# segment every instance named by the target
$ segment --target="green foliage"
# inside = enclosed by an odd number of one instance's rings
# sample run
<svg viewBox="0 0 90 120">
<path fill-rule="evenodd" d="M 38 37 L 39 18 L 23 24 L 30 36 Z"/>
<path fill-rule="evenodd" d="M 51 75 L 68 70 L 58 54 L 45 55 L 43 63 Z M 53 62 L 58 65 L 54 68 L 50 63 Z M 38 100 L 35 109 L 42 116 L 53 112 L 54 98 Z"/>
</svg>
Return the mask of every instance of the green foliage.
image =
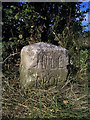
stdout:
<svg viewBox="0 0 90 120">
<path fill-rule="evenodd" d="M 81 59 L 80 57 L 81 67 L 81 72 L 86 71 L 88 66 L 88 60 L 87 62 L 88 58 L 88 50 L 86 49 L 87 50 L 82 50 L 80 51 L 81 57 L 80 55 Z"/>
</svg>

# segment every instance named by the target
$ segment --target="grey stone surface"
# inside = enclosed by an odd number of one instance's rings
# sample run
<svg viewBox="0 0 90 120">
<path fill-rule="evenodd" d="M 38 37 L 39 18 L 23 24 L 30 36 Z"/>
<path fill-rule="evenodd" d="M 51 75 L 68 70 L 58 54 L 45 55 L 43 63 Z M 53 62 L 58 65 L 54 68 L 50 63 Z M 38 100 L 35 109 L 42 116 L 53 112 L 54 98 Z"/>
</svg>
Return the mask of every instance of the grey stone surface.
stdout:
<svg viewBox="0 0 90 120">
<path fill-rule="evenodd" d="M 41 42 L 39 43 L 37 43 L 23 47 L 21 51 L 21 55 L 20 72 L 20 82 L 22 87 L 40 87 L 46 87 L 54 85 L 63 85 L 66 79 L 68 71 L 67 69 L 68 61 L 68 57 L 67 50 L 65 48 L 59 47 L 54 45 Z"/>
</svg>

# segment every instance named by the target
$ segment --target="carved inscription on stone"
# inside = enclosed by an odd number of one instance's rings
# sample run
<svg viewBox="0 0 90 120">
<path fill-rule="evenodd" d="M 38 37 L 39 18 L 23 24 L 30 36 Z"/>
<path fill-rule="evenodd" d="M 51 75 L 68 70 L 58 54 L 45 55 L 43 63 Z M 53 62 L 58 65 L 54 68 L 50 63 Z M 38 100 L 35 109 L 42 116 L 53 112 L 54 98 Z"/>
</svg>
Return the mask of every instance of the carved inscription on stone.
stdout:
<svg viewBox="0 0 90 120">
<path fill-rule="evenodd" d="M 37 56 L 37 67 L 39 68 L 46 69 L 50 68 L 48 69 L 62 68 L 63 66 L 64 60 L 62 55 L 60 55 L 62 54 L 58 52 L 60 51 L 56 51 L 56 53 L 59 53 L 55 55 L 53 52 L 49 53 L 45 52 L 40 52 Z"/>
<path fill-rule="evenodd" d="M 43 43 L 37 43 L 23 47 L 23 49 L 21 51 L 21 56 L 20 73 L 20 77 L 21 85 L 22 87 L 35 86 L 39 86 L 39 87 L 44 85 L 48 86 L 49 85 L 59 85 L 63 84 L 63 83 L 66 79 L 68 71 L 67 68 L 68 63 L 68 59 L 67 50 L 64 48 L 60 47 L 50 44 L 45 43 L 41 42 Z"/>
</svg>

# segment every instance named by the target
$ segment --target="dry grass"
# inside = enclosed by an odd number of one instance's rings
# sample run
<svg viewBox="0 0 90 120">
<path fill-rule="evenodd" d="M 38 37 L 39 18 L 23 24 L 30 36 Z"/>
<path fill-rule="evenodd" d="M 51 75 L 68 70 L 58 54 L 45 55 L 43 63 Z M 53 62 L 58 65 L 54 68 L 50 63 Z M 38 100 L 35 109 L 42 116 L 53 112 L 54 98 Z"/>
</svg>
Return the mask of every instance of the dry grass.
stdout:
<svg viewBox="0 0 90 120">
<path fill-rule="evenodd" d="M 88 96 L 86 86 L 84 82 L 84 84 L 74 83 L 71 82 L 70 77 L 68 80 L 63 86 L 62 88 L 55 86 L 53 88 L 53 86 L 47 89 L 40 89 L 34 88 L 26 90 L 22 90 L 20 86 L 19 85 L 19 80 L 20 79 L 16 78 L 12 80 L 9 80 L 9 78 L 3 77 L 3 85 L 2 106 L 2 113 L 3 117 L 13 118 L 17 119 L 16 118 L 53 118 L 84 118 L 82 117 L 88 118 Z"/>
</svg>

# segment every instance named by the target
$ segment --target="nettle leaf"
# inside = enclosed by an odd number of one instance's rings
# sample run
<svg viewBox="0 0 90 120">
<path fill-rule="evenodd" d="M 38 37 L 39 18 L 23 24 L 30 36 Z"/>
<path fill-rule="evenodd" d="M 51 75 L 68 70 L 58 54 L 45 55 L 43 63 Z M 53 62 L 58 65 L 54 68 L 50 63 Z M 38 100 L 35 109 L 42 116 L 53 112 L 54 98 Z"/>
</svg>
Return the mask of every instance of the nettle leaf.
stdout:
<svg viewBox="0 0 90 120">
<path fill-rule="evenodd" d="M 46 17 L 40 16 L 43 20 L 46 20 Z"/>
<path fill-rule="evenodd" d="M 3 47 L 7 44 L 4 40 L 4 42 L 2 42 L 2 47 Z"/>
<path fill-rule="evenodd" d="M 17 40 L 19 38 L 15 37 L 10 37 L 9 40 L 12 41 L 13 40 Z"/>
<path fill-rule="evenodd" d="M 33 15 L 34 18 L 37 16 Z"/>
<path fill-rule="evenodd" d="M 11 13 L 12 15 L 13 12 L 11 8 L 9 11 L 9 13 Z"/>
<path fill-rule="evenodd" d="M 15 10 L 16 8 L 16 7 L 12 5 L 11 7 L 10 5 L 11 8 Z"/>
<path fill-rule="evenodd" d="M 31 6 L 32 11 L 34 9 L 36 8 L 33 6 Z"/>
<path fill-rule="evenodd" d="M 14 40 L 17 40 L 17 37 L 13 37 Z"/>
<path fill-rule="evenodd" d="M 9 38 L 10 42 L 13 38 L 11 38 L 13 37 Z"/>
<path fill-rule="evenodd" d="M 26 26 L 27 27 L 30 25 L 27 23 Z"/>
<path fill-rule="evenodd" d="M 15 44 L 14 42 L 9 42 L 10 44 L 11 49 Z"/>
<path fill-rule="evenodd" d="M 19 12 L 14 16 L 16 20 L 19 19 Z"/>
<path fill-rule="evenodd" d="M 22 45 L 24 43 L 24 39 L 21 39 L 20 42 Z"/>
<path fill-rule="evenodd" d="M 11 20 L 12 18 L 12 16 L 8 16 L 8 20 Z"/>
</svg>

